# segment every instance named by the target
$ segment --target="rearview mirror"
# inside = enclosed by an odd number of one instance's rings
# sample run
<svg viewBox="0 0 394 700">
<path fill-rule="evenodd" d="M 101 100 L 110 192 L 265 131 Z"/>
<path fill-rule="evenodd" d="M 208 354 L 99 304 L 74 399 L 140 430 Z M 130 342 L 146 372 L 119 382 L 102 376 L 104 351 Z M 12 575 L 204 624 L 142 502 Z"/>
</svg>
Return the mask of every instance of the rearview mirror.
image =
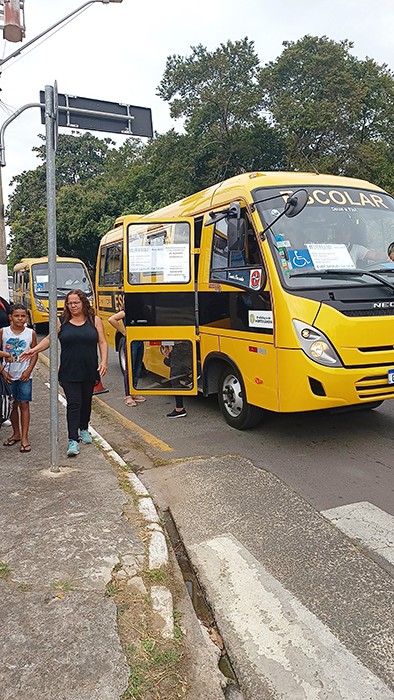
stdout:
<svg viewBox="0 0 394 700">
<path fill-rule="evenodd" d="M 304 209 L 307 203 L 308 199 L 308 194 L 305 189 L 300 189 L 289 197 L 286 203 L 285 209 L 283 213 L 289 218 L 296 216 Z"/>
<path fill-rule="evenodd" d="M 228 247 L 228 251 L 242 251 L 245 249 L 246 231 L 245 223 L 244 219 L 238 219 L 230 218 L 228 221 L 227 235 Z"/>
</svg>

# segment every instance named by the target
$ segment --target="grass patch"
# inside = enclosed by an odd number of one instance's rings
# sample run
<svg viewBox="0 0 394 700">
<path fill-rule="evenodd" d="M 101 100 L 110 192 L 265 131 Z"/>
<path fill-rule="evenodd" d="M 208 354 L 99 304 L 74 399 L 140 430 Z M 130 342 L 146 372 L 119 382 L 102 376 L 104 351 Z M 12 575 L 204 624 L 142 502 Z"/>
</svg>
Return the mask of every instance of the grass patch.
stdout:
<svg viewBox="0 0 394 700">
<path fill-rule="evenodd" d="M 166 572 L 163 571 L 158 569 L 154 569 L 146 572 L 146 576 L 149 581 L 153 583 L 163 583 L 166 581 L 167 577 Z"/>
<path fill-rule="evenodd" d="M 10 576 L 11 572 L 11 569 L 8 564 L 4 562 L 0 562 L 0 579 L 6 579 Z"/>
<path fill-rule="evenodd" d="M 183 615 L 180 611 L 174 610 L 173 609 L 174 631 L 174 639 L 177 641 L 181 641 L 183 637 L 183 632 L 181 628 L 181 622 Z"/>
<path fill-rule="evenodd" d="M 68 591 L 73 590 L 75 589 L 75 585 L 69 580 L 55 580 L 51 582 L 50 587 L 52 590 L 63 591 Z"/>
<path fill-rule="evenodd" d="M 128 687 L 123 695 L 121 700 L 147 700 L 151 698 L 177 698 L 181 696 L 177 693 L 180 689 L 181 679 L 178 673 L 178 669 L 182 656 L 182 650 L 173 642 L 166 642 L 153 638 L 148 638 L 135 645 L 126 648 L 126 653 L 131 670 Z M 164 682 L 166 686 L 165 694 L 157 694 L 160 685 L 162 691 Z"/>
<path fill-rule="evenodd" d="M 113 597 L 116 595 L 117 591 L 116 587 L 113 583 L 112 581 L 107 584 L 105 594 L 108 597 Z"/>
</svg>

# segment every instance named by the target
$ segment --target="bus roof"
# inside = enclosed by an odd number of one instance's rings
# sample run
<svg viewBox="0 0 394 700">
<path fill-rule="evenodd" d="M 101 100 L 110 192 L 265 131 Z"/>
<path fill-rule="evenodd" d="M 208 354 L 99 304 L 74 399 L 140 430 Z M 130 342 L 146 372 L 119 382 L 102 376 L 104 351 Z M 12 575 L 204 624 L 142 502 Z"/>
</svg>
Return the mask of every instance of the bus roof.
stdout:
<svg viewBox="0 0 394 700">
<path fill-rule="evenodd" d="M 22 260 L 14 266 L 13 270 L 16 271 L 23 269 L 26 269 L 30 267 L 35 264 L 43 264 L 48 263 L 48 256 L 37 258 L 22 258 Z M 63 257 L 57 256 L 57 262 L 77 262 L 85 265 L 82 260 L 74 257 Z"/>
<path fill-rule="evenodd" d="M 269 172 L 258 172 L 244 173 L 215 184 L 208 188 L 148 214 L 122 216 L 117 218 L 115 226 L 120 227 L 106 234 L 102 241 L 107 243 L 113 240 L 122 240 L 122 224 L 126 225 L 141 218 L 154 220 L 156 218 L 168 217 L 193 216 L 207 212 L 213 205 L 213 199 L 215 195 L 215 206 L 225 203 L 238 198 L 244 199 L 246 193 L 259 188 L 268 187 L 280 188 L 285 187 L 319 186 L 348 187 L 384 192 L 381 188 L 365 180 L 326 174 L 320 174 L 308 172 L 273 171 Z"/>
</svg>

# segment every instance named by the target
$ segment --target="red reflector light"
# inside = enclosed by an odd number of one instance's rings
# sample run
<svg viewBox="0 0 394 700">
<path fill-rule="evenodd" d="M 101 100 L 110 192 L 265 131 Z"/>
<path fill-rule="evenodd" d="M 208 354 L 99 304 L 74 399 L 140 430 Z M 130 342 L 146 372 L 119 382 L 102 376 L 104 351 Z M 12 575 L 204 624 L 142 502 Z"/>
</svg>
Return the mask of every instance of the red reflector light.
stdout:
<svg viewBox="0 0 394 700">
<path fill-rule="evenodd" d="M 257 347 L 252 346 L 248 346 L 250 347 L 248 348 L 250 352 L 252 352 L 257 353 Z"/>
<path fill-rule="evenodd" d="M 259 385 L 264 383 L 262 379 L 258 377 L 255 377 L 254 382 L 255 380 L 255 383 Z"/>
<path fill-rule="evenodd" d="M 152 346 L 161 346 L 162 342 L 163 341 L 149 341 L 149 345 Z"/>
</svg>

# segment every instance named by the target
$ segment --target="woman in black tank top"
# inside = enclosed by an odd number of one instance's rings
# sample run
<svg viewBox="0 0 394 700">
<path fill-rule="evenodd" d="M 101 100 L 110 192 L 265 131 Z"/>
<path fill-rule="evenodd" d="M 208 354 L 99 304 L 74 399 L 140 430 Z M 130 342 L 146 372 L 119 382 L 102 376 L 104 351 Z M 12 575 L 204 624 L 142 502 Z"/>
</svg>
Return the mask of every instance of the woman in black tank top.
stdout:
<svg viewBox="0 0 394 700">
<path fill-rule="evenodd" d="M 73 290 L 66 295 L 64 311 L 58 325 L 58 335 L 61 347 L 59 374 L 59 381 L 65 393 L 67 401 L 68 449 L 67 453 L 69 457 L 76 456 L 79 452 L 79 442 L 87 444 L 93 442 L 88 430 L 91 411 L 91 403 L 96 379 L 105 375 L 107 371 L 108 347 L 104 334 L 102 320 L 95 314 L 85 293 L 80 290 Z M 49 347 L 49 335 L 25 355 L 35 354 Z M 98 350 L 100 357 L 100 363 L 98 359 Z"/>
</svg>

